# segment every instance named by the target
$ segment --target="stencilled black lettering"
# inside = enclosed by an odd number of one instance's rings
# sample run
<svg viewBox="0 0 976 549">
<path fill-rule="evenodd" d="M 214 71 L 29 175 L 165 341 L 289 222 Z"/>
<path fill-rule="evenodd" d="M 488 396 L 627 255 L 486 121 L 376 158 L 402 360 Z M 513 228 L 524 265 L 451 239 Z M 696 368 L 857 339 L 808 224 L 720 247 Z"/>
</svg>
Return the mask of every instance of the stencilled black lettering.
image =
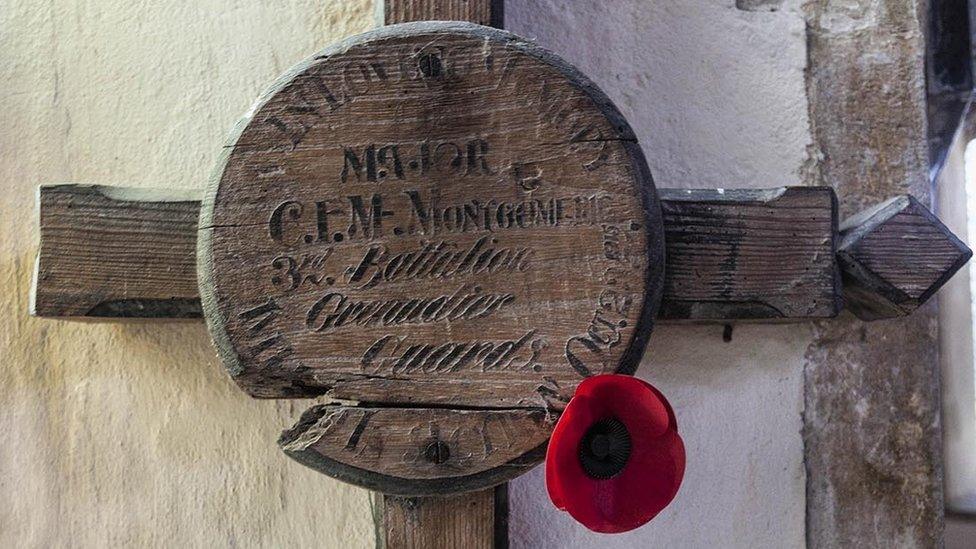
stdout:
<svg viewBox="0 0 976 549">
<path fill-rule="evenodd" d="M 610 197 L 600 194 L 505 201 L 475 199 L 458 203 L 444 203 L 438 190 L 426 192 L 416 189 L 407 189 L 395 194 L 377 193 L 311 201 L 307 203 L 291 200 L 279 203 L 269 215 L 267 231 L 271 240 L 286 247 L 340 243 L 347 240 L 371 240 L 386 236 L 421 235 L 431 237 L 456 234 L 573 226 L 601 225 L 608 216 Z M 608 241 L 606 245 L 609 254 L 613 243 Z"/>
<path fill-rule="evenodd" d="M 362 196 L 349 196 L 351 211 L 351 217 L 347 232 L 350 237 L 360 235 L 366 238 L 372 238 L 382 235 L 382 224 L 384 218 L 393 216 L 395 212 L 383 209 L 383 200 L 381 194 L 373 194 L 370 198 L 370 206 L 366 206 Z"/>
<path fill-rule="evenodd" d="M 541 105 L 539 113 L 539 127 L 549 126 L 557 128 L 561 133 L 567 136 L 567 143 L 576 157 L 585 152 L 585 158 L 580 164 L 588 171 L 594 171 L 606 165 L 609 159 L 609 140 L 603 135 L 603 130 L 589 122 L 586 116 L 576 103 L 569 101 L 564 93 L 556 89 L 556 85 L 544 79 L 540 84 L 538 97 Z"/>
<path fill-rule="evenodd" d="M 407 345 L 407 338 L 388 335 L 377 339 L 364 353 L 361 360 L 362 371 L 374 375 L 385 374 L 404 375 L 415 373 L 432 374 L 445 374 L 474 369 L 482 372 L 497 371 L 524 371 L 541 372 L 543 367 L 537 360 L 547 345 L 545 340 L 537 335 L 536 330 L 529 330 L 517 339 L 502 341 L 477 340 L 462 342 L 447 342 L 439 344 L 421 343 Z"/>
<path fill-rule="evenodd" d="M 335 283 L 334 277 L 328 276 L 325 271 L 328 266 L 328 260 L 333 254 L 334 250 L 330 248 L 324 252 L 316 254 L 302 254 L 299 259 L 286 255 L 278 256 L 272 260 L 272 267 L 276 272 L 271 279 L 272 284 L 287 293 L 306 285 L 317 286 L 326 285 L 330 286 Z"/>
<path fill-rule="evenodd" d="M 375 415 L 376 411 L 374 410 L 363 410 L 359 420 L 347 440 L 345 446 L 345 450 L 352 450 L 356 449 L 365 430 L 371 418 Z"/>
<path fill-rule="evenodd" d="M 384 244 L 378 244 L 368 247 L 362 257 L 348 272 L 348 283 L 358 289 L 371 288 L 381 283 L 390 283 L 410 280 L 433 279 L 449 279 L 460 277 L 501 273 L 519 273 L 529 271 L 534 250 L 524 247 L 499 246 L 499 239 L 483 236 L 470 245 L 461 246 L 456 243 L 442 240 L 423 243 L 421 248 L 392 254 Z"/>
<path fill-rule="evenodd" d="M 246 324 L 249 324 L 247 331 L 250 342 L 247 347 L 245 354 L 250 360 L 259 360 L 260 356 L 264 355 L 263 366 L 270 369 L 280 366 L 286 358 L 294 353 L 293 349 L 279 332 L 272 332 L 266 336 L 266 331 L 281 314 L 282 309 L 274 299 L 270 298 L 264 303 L 245 310 L 238 314 L 238 318 Z"/>
<path fill-rule="evenodd" d="M 586 333 L 568 338 L 565 347 L 565 356 L 569 364 L 584 378 L 600 372 L 611 366 L 606 363 L 609 351 L 622 342 L 623 331 L 628 325 L 626 318 L 632 304 L 632 298 L 608 288 L 602 292 L 598 300 L 598 306 L 592 317 Z M 599 365 L 599 371 L 593 371 Z"/>
<path fill-rule="evenodd" d="M 290 200 L 281 203 L 274 209 L 270 217 L 268 224 L 269 235 L 272 240 L 278 243 L 284 242 L 284 238 L 286 225 L 286 221 L 295 222 L 302 218 L 303 207 L 300 202 Z"/>
<path fill-rule="evenodd" d="M 403 181 L 426 176 L 433 172 L 461 176 L 481 175 L 486 176 L 495 175 L 496 171 L 491 167 L 490 148 L 487 139 L 473 138 L 463 142 L 442 141 L 413 143 L 371 143 L 363 146 L 343 146 L 343 164 L 339 176 L 340 182 L 347 183 L 352 181 L 361 182 Z"/>
<path fill-rule="evenodd" d="M 342 233 L 333 234 L 330 230 L 329 219 L 338 216 L 345 215 L 347 210 L 341 208 L 330 206 L 337 200 L 323 200 L 315 202 L 316 216 L 316 241 L 321 242 L 330 243 L 334 241 L 341 241 L 343 237 Z"/>
<path fill-rule="evenodd" d="M 362 328 L 374 326 L 391 326 L 448 322 L 486 318 L 515 302 L 515 296 L 510 293 L 485 293 L 480 286 L 463 284 L 452 293 L 420 298 L 401 298 L 370 300 L 353 300 L 340 292 L 328 292 L 313 303 L 306 315 L 306 327 L 309 331 L 324 333 L 347 326 Z"/>
<path fill-rule="evenodd" d="M 404 194 L 409 198 L 410 211 L 407 232 L 413 234 L 435 235 L 445 233 L 458 233 L 546 227 L 557 227 L 563 225 L 597 225 L 605 218 L 610 197 L 600 194 L 566 197 L 556 197 L 545 199 L 528 199 L 516 202 L 474 199 L 468 202 L 453 204 L 443 204 L 439 194 L 435 191 L 425 194 L 418 190 L 404 190 Z"/>
<path fill-rule="evenodd" d="M 265 122 L 275 128 L 286 137 L 293 149 L 298 147 L 308 133 L 326 114 L 337 110 L 343 104 L 336 97 L 332 90 L 321 76 L 309 76 L 294 84 L 290 99 L 277 113 L 266 118 Z"/>
<path fill-rule="evenodd" d="M 343 86 L 343 95 L 346 102 L 353 100 L 358 97 L 369 93 L 376 82 L 384 82 L 388 80 L 387 71 L 379 61 L 353 61 L 343 65 L 341 71 L 341 78 Z"/>
<path fill-rule="evenodd" d="M 329 406 L 302 417 L 287 451 L 324 457 L 390 478 L 479 475 L 519 462 L 542 443 L 582 375 L 616 370 L 632 341 L 642 343 L 632 324 L 644 318 L 642 290 L 659 291 L 660 265 L 649 265 L 660 239 L 659 212 L 645 208 L 653 190 L 632 139 L 587 84 L 549 59 L 488 36 L 394 34 L 379 40 L 351 41 L 295 68 L 247 114 L 244 128 L 222 158 L 223 170 L 204 201 L 202 241 L 204 302 L 226 333 L 215 334 L 239 384 L 258 397 L 350 399 L 361 406 Z M 349 410 L 327 424 L 331 407 Z M 486 412 L 458 415 L 457 408 Z"/>
</svg>

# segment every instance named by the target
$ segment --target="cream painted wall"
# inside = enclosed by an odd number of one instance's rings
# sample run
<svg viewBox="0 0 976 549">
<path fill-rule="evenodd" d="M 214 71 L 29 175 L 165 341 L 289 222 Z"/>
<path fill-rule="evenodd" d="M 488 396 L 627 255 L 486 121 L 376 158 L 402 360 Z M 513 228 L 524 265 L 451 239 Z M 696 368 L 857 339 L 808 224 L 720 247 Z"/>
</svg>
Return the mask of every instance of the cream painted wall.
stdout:
<svg viewBox="0 0 976 549">
<path fill-rule="evenodd" d="M 28 318 L 28 295 L 34 250 L 34 190 L 39 183 L 73 182 L 202 188 L 226 133 L 264 87 L 291 64 L 333 40 L 372 26 L 370 0 L 169 0 L 165 2 L 0 0 L 0 181 L 4 187 L 0 207 L 0 348 L 0 547 L 106 547 L 129 546 L 182 547 L 368 547 L 374 542 L 367 493 L 319 475 L 283 457 L 274 443 L 280 430 L 306 407 L 301 403 L 253 401 L 237 389 L 218 365 L 202 323 L 81 324 Z"/>
<path fill-rule="evenodd" d="M 227 130 L 263 88 L 288 66 L 332 40 L 371 27 L 371 0 L 171 0 L 167 2 L 0 0 L 0 171 L 5 193 L 0 203 L 0 352 L 0 527 L 0 547 L 101 546 L 172 546 L 369 547 L 374 541 L 367 494 L 305 469 L 280 455 L 273 440 L 307 404 L 251 401 L 228 380 L 215 360 L 202 323 L 80 324 L 28 318 L 27 300 L 34 249 L 34 188 L 40 183 L 75 182 L 201 188 Z M 647 1 L 507 0 L 507 28 L 535 38 L 580 66 L 616 101 L 640 135 L 659 186 L 771 186 L 801 183 L 809 136 L 803 79 L 805 36 L 798 0 L 788 0 L 778 13 L 737 11 L 732 0 Z M 802 370 L 811 330 L 802 326 L 737 326 L 730 344 L 721 341 L 721 327 L 658 327 L 639 374 L 661 387 L 675 404 L 689 453 L 687 481 L 675 504 L 649 526 L 624 536 L 600 537 L 588 533 L 548 504 L 539 468 L 512 487 L 512 546 L 517 547 L 802 547 L 804 484 L 801 438 Z"/>
</svg>

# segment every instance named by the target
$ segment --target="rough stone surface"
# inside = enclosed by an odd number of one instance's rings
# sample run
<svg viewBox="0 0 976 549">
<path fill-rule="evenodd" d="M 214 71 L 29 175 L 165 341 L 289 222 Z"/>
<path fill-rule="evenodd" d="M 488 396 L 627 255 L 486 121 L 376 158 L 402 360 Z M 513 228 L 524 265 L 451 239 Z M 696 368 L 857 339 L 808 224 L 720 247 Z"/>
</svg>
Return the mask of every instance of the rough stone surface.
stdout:
<svg viewBox="0 0 976 549">
<path fill-rule="evenodd" d="M 807 541 L 810 547 L 837 547 L 855 539 L 867 547 L 935 547 L 941 545 L 943 513 L 936 305 L 930 302 L 907 318 L 865 325 L 845 313 L 837 321 L 821 324 L 807 354 L 804 429 L 808 483 Z M 895 0 L 848 2 L 812 0 L 805 4 L 809 25 L 808 95 L 815 146 L 811 148 L 809 181 L 830 185 L 837 189 L 843 217 L 897 194 L 910 193 L 930 205 L 925 111 L 924 52 L 922 2 Z"/>
<path fill-rule="evenodd" d="M 370 547 L 374 536 L 367 494 L 297 465 L 281 454 L 274 441 L 282 427 L 291 424 L 310 403 L 254 401 L 241 392 L 219 366 L 202 323 L 83 324 L 29 318 L 28 297 L 34 257 L 35 189 L 39 183 L 70 182 L 202 188 L 229 129 L 266 85 L 292 64 L 331 41 L 372 26 L 370 0 L 285 0 L 277 2 L 176 0 L 169 2 L 7 0 L 0 3 L 0 77 L 5 85 L 0 93 L 0 178 L 4 190 L 0 216 L 0 434 L 0 547 Z"/>
<path fill-rule="evenodd" d="M 639 136 L 658 187 L 768 187 L 803 183 L 800 173 L 810 141 L 803 73 L 806 60 L 804 20 L 797 1 L 787 1 L 779 12 L 744 12 L 727 0 L 660 2 L 614 0 L 612 11 L 599 3 L 552 0 L 507 0 L 506 27 L 556 51 L 596 81 L 618 105 Z M 722 342 L 722 327 L 657 326 L 638 374 L 660 388 L 674 404 L 689 456 L 686 480 L 673 505 L 645 527 L 623 535 L 602 536 L 588 532 L 565 514 L 553 509 L 546 496 L 541 467 L 512 483 L 511 546 L 534 548 L 590 547 L 659 547 L 804 547 L 804 483 L 801 430 L 803 362 L 812 337 L 810 326 L 739 326 L 734 327 L 731 343 Z"/>
</svg>

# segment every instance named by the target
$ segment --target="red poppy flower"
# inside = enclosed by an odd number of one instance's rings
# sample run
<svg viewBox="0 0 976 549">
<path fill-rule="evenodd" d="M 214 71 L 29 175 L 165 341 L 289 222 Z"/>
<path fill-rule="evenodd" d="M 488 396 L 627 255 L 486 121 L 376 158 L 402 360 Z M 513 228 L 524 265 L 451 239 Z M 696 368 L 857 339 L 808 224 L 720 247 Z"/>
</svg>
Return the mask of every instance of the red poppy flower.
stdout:
<svg viewBox="0 0 976 549">
<path fill-rule="evenodd" d="M 564 510 L 589 529 L 603 533 L 617 533 L 632 530 L 651 520 L 673 500 L 681 483 L 685 466 L 685 453 L 671 406 L 659 391 L 648 383 L 630 376 L 613 374 L 589 377 L 581 383 L 559 419 L 550 440 L 546 457 L 546 484 L 551 499 L 556 507 Z"/>
</svg>

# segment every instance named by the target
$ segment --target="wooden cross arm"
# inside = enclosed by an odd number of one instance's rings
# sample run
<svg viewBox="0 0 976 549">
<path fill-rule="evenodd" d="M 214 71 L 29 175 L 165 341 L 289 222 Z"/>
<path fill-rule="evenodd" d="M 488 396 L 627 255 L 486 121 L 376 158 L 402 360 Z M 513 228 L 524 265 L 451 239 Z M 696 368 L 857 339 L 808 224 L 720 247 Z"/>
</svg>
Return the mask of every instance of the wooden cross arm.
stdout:
<svg viewBox="0 0 976 549">
<path fill-rule="evenodd" d="M 196 277 L 196 246 L 200 201 L 199 192 L 183 193 L 178 191 L 85 185 L 54 185 L 38 187 L 38 202 L 40 242 L 31 297 L 32 315 L 47 317 L 129 318 L 202 318 Z"/>
<path fill-rule="evenodd" d="M 746 320 L 791 321 L 835 317 L 844 302 L 855 314 L 870 320 L 909 314 L 935 292 L 971 257 L 972 252 L 927 210 L 911 197 L 898 197 L 841 224 L 838 231 L 836 197 L 831 189 L 819 187 L 791 187 L 762 190 L 660 190 L 667 250 L 666 280 L 659 320 L 721 322 Z M 198 194 L 92 185 L 52 185 L 39 187 L 39 251 L 32 295 L 32 314 L 45 317 L 117 318 L 199 318 L 201 314 L 196 277 L 196 242 L 199 207 Z"/>
<path fill-rule="evenodd" d="M 907 315 L 924 303 L 972 257 L 972 251 L 939 221 L 937 217 L 913 197 L 905 195 L 896 197 L 847 219 L 841 226 L 837 258 L 843 274 L 844 294 L 847 308 L 863 320 L 874 320 Z"/>
</svg>

